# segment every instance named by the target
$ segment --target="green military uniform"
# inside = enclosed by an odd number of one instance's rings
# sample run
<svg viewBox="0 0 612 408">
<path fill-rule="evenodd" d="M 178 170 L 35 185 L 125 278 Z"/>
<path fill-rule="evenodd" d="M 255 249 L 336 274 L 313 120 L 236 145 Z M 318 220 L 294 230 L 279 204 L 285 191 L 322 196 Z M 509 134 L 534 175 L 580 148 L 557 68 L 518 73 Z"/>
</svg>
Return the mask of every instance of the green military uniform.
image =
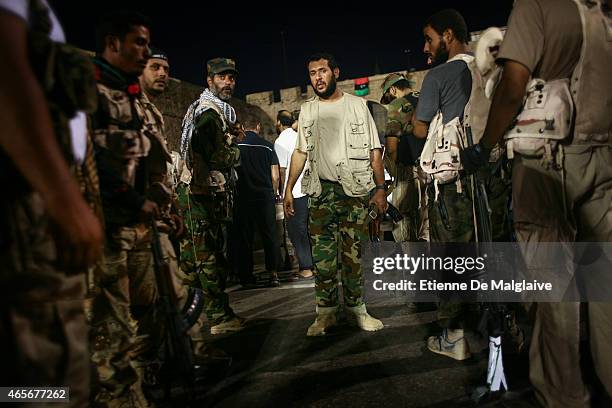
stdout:
<svg viewBox="0 0 612 408">
<path fill-rule="evenodd" d="M 308 154 L 308 165 L 302 180 L 302 192 L 310 196 L 310 229 L 313 257 L 316 266 L 315 281 L 317 307 L 335 307 L 338 303 L 337 255 L 339 250 L 345 304 L 349 307 L 362 306 L 363 279 L 360 262 L 360 244 L 367 239 L 367 211 L 370 192 L 374 187 L 370 157 L 371 150 L 381 147 L 374 121 L 363 99 L 345 93 L 339 101 L 331 103 L 322 102 L 315 98 L 302 105 L 299 121 L 297 149 Z M 338 126 L 339 136 L 331 127 Z"/>
<path fill-rule="evenodd" d="M 178 189 L 178 199 L 185 223 L 186 233 L 181 243 L 180 260 L 181 269 L 186 273 L 195 273 L 197 277 L 195 284 L 205 292 L 206 314 L 212 327 L 236 318 L 229 304 L 229 299 L 225 289 L 228 267 L 223 251 L 224 244 L 223 225 L 231 220 L 232 200 L 233 193 L 229 183 L 233 169 L 239 162 L 239 148 L 228 142 L 227 135 L 228 126 L 222 112 L 208 100 L 201 99 L 193 104 L 185 117 L 193 119 L 193 128 L 186 153 L 186 163 L 191 172 L 191 179 L 188 183 L 181 183 Z M 204 108 L 202 114 L 196 115 L 200 105 Z M 205 89 L 204 94 L 208 95 L 210 91 Z"/>
<path fill-rule="evenodd" d="M 369 197 L 351 197 L 346 194 L 340 184 L 322 181 L 322 190 L 320 195 L 310 199 L 310 205 L 309 224 L 312 243 L 312 254 L 317 270 L 315 274 L 315 294 L 318 306 L 329 307 L 338 305 L 338 287 L 337 270 L 341 272 L 344 301 L 347 307 L 354 307 L 363 304 L 363 276 L 361 272 L 360 257 L 361 243 L 368 241 L 367 224 L 368 217 L 367 212 Z M 338 249 L 340 253 L 340 268 L 338 268 Z"/>
<path fill-rule="evenodd" d="M 153 134 L 158 135 L 156 139 L 160 144 L 160 149 L 153 150 L 146 158 L 149 170 L 149 176 L 152 183 L 156 183 L 156 191 L 161 194 L 155 194 L 156 198 L 162 198 L 159 203 L 162 219 L 157 224 L 162 256 L 170 271 L 173 288 L 178 303 L 176 307 L 182 311 L 188 298 L 188 284 L 189 278 L 180 268 L 175 249 L 169 234 L 175 227 L 174 222 L 170 217 L 173 210 L 173 202 L 176 198 L 175 183 L 168 171 L 168 165 L 172 163 L 172 159 L 167 149 L 167 140 L 165 134 L 165 128 L 163 115 L 144 93 L 139 101 L 144 114 L 149 118 L 146 122 L 147 130 Z M 202 314 L 188 332 L 192 342 L 194 357 L 200 357 L 199 362 L 203 361 L 208 352 L 204 343 L 203 329 L 204 325 L 204 318 Z M 150 321 L 139 325 L 139 333 L 153 335 L 159 340 L 152 343 L 152 350 L 158 350 L 166 327 L 164 323 L 160 321 L 164 316 L 152 315 Z M 148 275 L 149 279 L 155 279 L 155 276 Z M 173 194 L 166 197 L 165 192 Z M 156 281 L 151 283 L 156 286 Z"/>
<path fill-rule="evenodd" d="M 69 271 L 60 269 L 57 264 L 57 253 L 62 250 L 50 232 L 51 223 L 41 196 L 31 188 L 9 158 L 0 149 L 0 179 L 3 189 L 0 199 L 0 313 L 0 348 L 2 352 L 2 364 L 0 368 L 0 383 L 7 385 L 40 386 L 66 386 L 70 388 L 70 401 L 67 405 L 73 407 L 87 406 L 90 386 L 87 328 L 83 304 L 85 293 L 85 271 Z M 90 112 L 95 109 L 96 99 L 92 63 L 76 49 L 64 44 L 52 42 L 49 38 L 50 24 L 48 8 L 40 2 L 30 1 L 29 16 L 21 16 L 29 25 L 28 52 L 32 68 L 46 97 L 55 135 L 70 167 L 86 194 L 85 198 L 94 206 L 97 195 L 96 175 L 90 171 L 91 156 L 85 156 L 85 163 L 81 166 L 74 161 L 69 121 L 76 111 Z M 27 119 L 37 121 L 36 116 Z M 56 83 L 64 84 L 59 88 Z"/>
<path fill-rule="evenodd" d="M 94 139 L 107 238 L 105 250 L 105 264 L 100 274 L 95 277 L 97 292 L 92 305 L 92 360 L 97 370 L 95 402 L 100 405 L 115 406 L 126 402 L 146 405 L 141 388 L 141 379 L 134 367 L 134 361 L 143 358 L 147 348 L 143 336 L 136 337 L 137 333 L 143 334 L 143 328 L 151 326 L 157 292 L 151 248 L 151 239 L 148 224 L 138 219 L 150 184 L 148 169 L 154 167 L 146 159 L 150 151 L 162 156 L 163 142 L 152 130 L 152 118 L 146 114 L 141 100 L 142 96 L 137 78 L 129 77 L 100 58 L 94 58 L 98 83 L 98 109 L 92 116 Z"/>
<path fill-rule="evenodd" d="M 425 185 L 417 176 L 416 168 L 405 161 L 399 160 L 393 163 L 389 156 L 385 155 L 385 166 L 387 170 L 394 178 L 395 183 L 392 198 L 392 204 L 404 215 L 404 219 L 393 226 L 393 234 L 396 241 L 417 241 L 427 237 L 427 223 Z M 418 93 L 412 93 L 408 96 L 394 99 L 387 107 L 388 111 L 385 137 L 398 137 L 398 156 L 404 152 L 400 147 L 404 145 L 403 138 L 412 137 L 412 117 L 414 110 L 414 103 L 418 97 Z"/>
</svg>

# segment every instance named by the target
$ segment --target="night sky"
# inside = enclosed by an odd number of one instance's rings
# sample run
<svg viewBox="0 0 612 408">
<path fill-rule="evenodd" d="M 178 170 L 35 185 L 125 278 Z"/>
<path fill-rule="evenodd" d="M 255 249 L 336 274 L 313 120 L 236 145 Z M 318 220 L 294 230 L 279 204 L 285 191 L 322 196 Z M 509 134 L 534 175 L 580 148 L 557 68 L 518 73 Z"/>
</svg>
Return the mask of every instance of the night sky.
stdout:
<svg viewBox="0 0 612 408">
<path fill-rule="evenodd" d="M 359 6 L 351 7 L 349 2 L 345 3 L 342 11 L 331 10 L 325 2 L 296 2 L 292 9 L 271 5 L 269 10 L 259 9 L 269 17 L 234 15 L 237 3 L 227 2 L 166 1 L 158 3 L 135 1 L 74 1 L 49 0 L 65 28 L 69 42 L 86 49 L 94 50 L 94 28 L 98 13 L 105 10 L 128 7 L 148 15 L 154 23 L 151 32 L 152 45 L 164 50 L 169 54 L 172 76 L 198 84 L 203 82 L 203 67 L 206 60 L 219 56 L 235 58 L 240 74 L 236 94 L 241 97 L 250 93 L 307 84 L 305 61 L 310 54 L 319 51 L 327 51 L 335 55 L 340 65 L 340 80 L 412 68 L 419 70 L 426 67 L 423 51 L 422 23 L 427 17 L 442 8 L 453 7 L 462 13 L 470 31 L 482 30 L 490 26 L 505 26 L 514 0 L 484 1 L 445 1 L 401 2 L 391 1 L 379 2 L 381 8 Z M 295 7 L 303 7 L 305 12 L 322 11 L 320 15 L 299 14 Z M 286 52 L 286 64 L 283 63 L 283 36 Z M 271 17 L 283 13 L 286 17 Z M 407 6 L 404 11 L 399 5 Z"/>
</svg>

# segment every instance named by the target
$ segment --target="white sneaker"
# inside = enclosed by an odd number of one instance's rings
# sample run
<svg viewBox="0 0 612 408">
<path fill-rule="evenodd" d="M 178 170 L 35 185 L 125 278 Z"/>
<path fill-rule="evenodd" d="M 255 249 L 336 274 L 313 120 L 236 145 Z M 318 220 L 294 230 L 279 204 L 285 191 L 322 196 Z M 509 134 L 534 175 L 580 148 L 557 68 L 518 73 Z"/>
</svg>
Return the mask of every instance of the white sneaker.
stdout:
<svg viewBox="0 0 612 408">
<path fill-rule="evenodd" d="M 427 346 L 429 350 L 435 353 L 447 356 L 456 360 L 461 361 L 471 357 L 468 343 L 464 336 L 464 332 L 462 329 L 452 330 L 444 329 L 440 336 L 430 336 L 427 341 Z"/>
</svg>

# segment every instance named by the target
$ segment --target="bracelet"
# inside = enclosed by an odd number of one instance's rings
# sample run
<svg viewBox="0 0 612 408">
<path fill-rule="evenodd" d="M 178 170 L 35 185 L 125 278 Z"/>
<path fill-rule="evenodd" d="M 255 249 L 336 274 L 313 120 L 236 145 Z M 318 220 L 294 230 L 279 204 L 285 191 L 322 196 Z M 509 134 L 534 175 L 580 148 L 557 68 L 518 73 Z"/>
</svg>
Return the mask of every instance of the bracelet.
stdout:
<svg viewBox="0 0 612 408">
<path fill-rule="evenodd" d="M 387 189 L 385 184 L 377 184 L 375 187 L 375 189 L 385 190 L 386 192 L 386 188 Z"/>
</svg>

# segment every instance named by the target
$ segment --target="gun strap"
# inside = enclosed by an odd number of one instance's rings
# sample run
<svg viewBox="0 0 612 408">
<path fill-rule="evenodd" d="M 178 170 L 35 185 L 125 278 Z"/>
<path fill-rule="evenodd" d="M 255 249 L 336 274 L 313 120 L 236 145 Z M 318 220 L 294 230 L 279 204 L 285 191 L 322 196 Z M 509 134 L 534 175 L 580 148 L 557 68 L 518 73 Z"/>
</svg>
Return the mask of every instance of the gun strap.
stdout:
<svg viewBox="0 0 612 408">
<path fill-rule="evenodd" d="M 189 221 L 191 225 L 190 232 L 192 244 L 192 249 L 194 258 L 194 272 L 198 273 L 195 270 L 195 266 L 197 263 L 197 255 L 195 241 L 194 225 L 192 215 L 192 209 L 190 201 L 191 190 L 189 185 L 187 185 L 186 188 L 186 193 L 189 215 Z"/>
</svg>

